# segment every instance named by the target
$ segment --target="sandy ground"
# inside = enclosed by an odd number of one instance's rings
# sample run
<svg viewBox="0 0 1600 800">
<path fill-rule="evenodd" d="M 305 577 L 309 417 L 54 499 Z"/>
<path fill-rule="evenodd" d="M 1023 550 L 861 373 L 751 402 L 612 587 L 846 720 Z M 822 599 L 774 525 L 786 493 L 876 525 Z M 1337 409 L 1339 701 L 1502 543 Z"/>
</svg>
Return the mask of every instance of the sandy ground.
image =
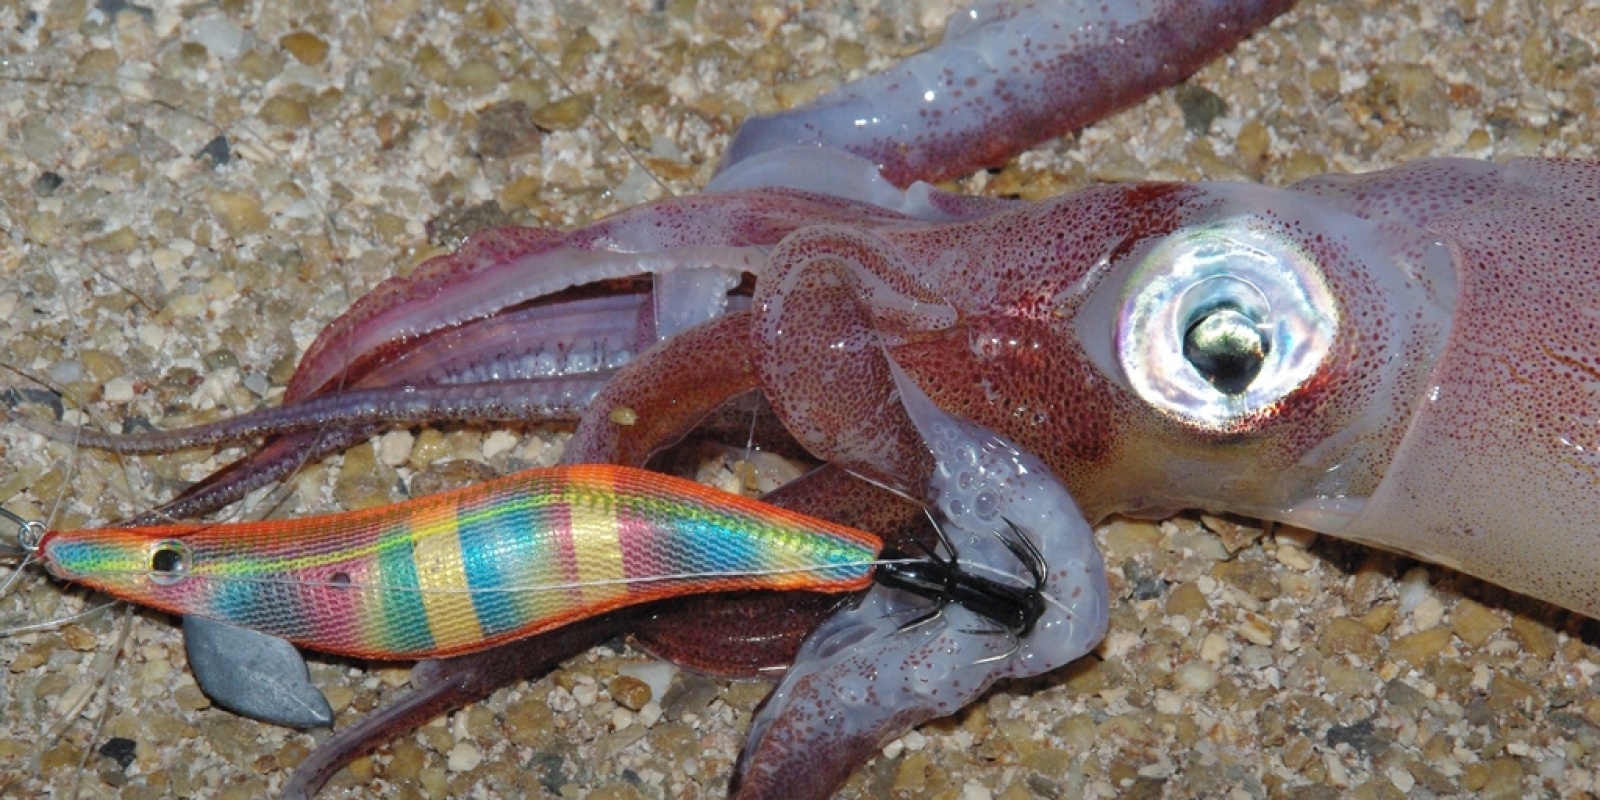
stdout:
<svg viewBox="0 0 1600 800">
<path fill-rule="evenodd" d="M 300 351 L 326 322 L 376 282 L 439 251 L 466 217 L 567 226 L 706 181 L 720 148 L 743 115 L 788 106 L 927 44 L 948 3 L 792 2 L 752 18 L 739 2 L 472 2 L 130 4 L 65 1 L 0 6 L 0 392 L 55 388 L 95 426 L 138 420 L 168 427 L 273 402 Z M 1117 522 L 1101 530 L 1117 598 L 1103 658 L 990 694 L 982 703 L 894 742 L 845 789 L 847 797 L 1280 797 L 1575 796 L 1600 786 L 1600 654 L 1589 622 L 1441 569 L 1335 542 L 1190 516 L 1159 524 Z M 1598 4 L 1547 0 L 1308 1 L 1188 84 L 966 184 L 968 190 L 1043 196 L 1102 179 L 1230 179 L 1282 184 L 1314 173 L 1379 169 L 1421 157 L 1595 156 Z M 0 637 L 0 795 L 253 797 L 271 793 L 321 737 L 254 724 L 209 707 L 186 672 L 180 639 L 165 616 L 117 611 L 63 629 Z M 337 777 L 329 796 L 720 797 L 761 684 L 723 684 L 679 672 L 663 698 L 614 677 L 648 661 L 634 650 L 599 649 L 538 684 L 515 686 L 396 743 Z M 238 454 L 233 451 L 132 459 L 80 452 L 0 422 L 0 504 L 67 528 L 102 523 L 141 511 Z M 303 472 L 281 493 L 254 497 L 232 515 L 305 513 L 400 498 L 407 481 L 472 475 L 556 458 L 561 432 L 445 430 L 399 433 Z M 312 670 L 347 724 L 404 689 L 406 670 L 318 659 Z M 4 626 L 63 616 L 86 601 L 34 574 L 0 604 Z M 505 124 L 508 103 L 521 101 L 546 132 Z M 1207 128 L 1183 115 L 1210 106 L 1218 112 Z"/>
</svg>

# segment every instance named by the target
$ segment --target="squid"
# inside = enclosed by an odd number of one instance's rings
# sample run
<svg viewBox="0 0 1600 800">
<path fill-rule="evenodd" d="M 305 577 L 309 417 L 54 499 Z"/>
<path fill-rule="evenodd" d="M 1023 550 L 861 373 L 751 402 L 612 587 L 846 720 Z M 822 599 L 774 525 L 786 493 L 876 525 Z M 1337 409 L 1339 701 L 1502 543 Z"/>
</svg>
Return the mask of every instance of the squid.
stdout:
<svg viewBox="0 0 1600 800">
<path fill-rule="evenodd" d="M 933 58 L 970 67 L 1047 27 L 1108 32 L 1110 48 L 1072 40 L 1064 74 L 1038 70 L 1042 83 L 1085 88 L 1084 116 L 985 106 L 997 95 L 1032 103 L 1031 86 L 974 91 L 986 78 L 907 64 L 908 74 L 958 76 L 923 93 L 967 100 L 911 117 L 937 120 L 930 130 L 889 135 L 898 146 L 826 138 L 865 109 L 895 121 L 907 72 L 846 88 L 800 111 L 757 119 L 735 138 L 707 194 L 652 203 L 564 233 L 547 228 L 490 230 L 359 300 L 307 348 L 278 408 L 195 429 L 117 437 L 70 433 L 89 446 L 147 452 L 267 436 L 264 447 L 142 521 L 207 512 L 387 425 L 439 419 L 577 419 L 564 459 L 644 465 L 720 409 L 755 392 L 799 448 L 826 466 L 769 499 L 893 537 L 918 516 L 909 494 L 959 518 L 976 504 L 1008 519 L 1041 494 L 1082 522 L 1199 508 L 1269 520 L 1411 554 L 1592 618 L 1596 569 L 1581 532 L 1594 530 L 1591 455 L 1593 348 L 1580 321 L 1595 304 L 1583 257 L 1595 252 L 1597 169 L 1589 162 L 1432 160 L 1363 175 L 1309 177 L 1280 190 L 1250 184 L 1154 182 L 1091 187 L 1038 203 L 968 197 L 913 182 L 996 164 L 1036 136 L 1073 129 L 1187 75 L 1287 8 L 1287 3 L 1150 3 L 1098 9 L 1091 25 L 1048 4 L 981 4 L 953 20 Z M 876 689 L 845 682 L 852 658 L 883 657 L 879 666 L 923 663 L 869 598 L 847 616 L 797 597 L 715 599 L 724 626 L 708 641 L 704 604 L 665 608 L 648 622 L 603 618 L 512 650 L 428 666 L 414 699 L 332 739 L 297 775 L 293 791 L 310 790 L 342 763 L 421 719 L 626 630 L 646 649 L 699 668 L 746 675 L 796 657 L 796 665 L 756 720 L 736 787 L 745 796 L 825 796 L 912 720 L 955 709 L 944 695 L 855 704 Z M 955 607 L 936 634 L 958 638 L 934 664 L 956 680 L 975 667 L 982 683 L 1068 662 L 1092 640 L 1036 660 L 1029 654 L 1067 641 L 1043 626 L 1012 642 L 971 633 Z M 945 480 L 962 457 L 1001 452 L 998 483 L 1024 491 L 963 497 Z M 1098 563 L 1045 548 L 1086 537 L 1077 528 L 1036 541 L 1051 568 Z M 805 718 L 844 702 L 860 729 L 807 727 Z M 652 274 L 651 288 L 592 298 L 580 287 Z M 1009 123 L 992 138 L 942 121 L 966 115 Z"/>
</svg>

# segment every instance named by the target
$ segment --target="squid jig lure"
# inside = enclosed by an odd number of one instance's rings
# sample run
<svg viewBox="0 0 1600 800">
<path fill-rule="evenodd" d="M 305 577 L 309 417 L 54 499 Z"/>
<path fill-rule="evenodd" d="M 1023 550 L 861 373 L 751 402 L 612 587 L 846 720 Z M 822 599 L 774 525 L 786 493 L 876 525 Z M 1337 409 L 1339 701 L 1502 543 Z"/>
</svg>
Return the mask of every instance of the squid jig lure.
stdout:
<svg viewBox="0 0 1600 800">
<path fill-rule="evenodd" d="M 625 606 L 689 594 L 734 590 L 801 590 L 838 594 L 868 587 L 883 543 L 868 533 L 660 473 L 608 465 L 583 465 L 527 470 L 474 486 L 366 510 L 303 519 L 54 531 L 21 520 L 20 542 L 50 574 L 143 606 L 220 621 L 289 640 L 308 649 L 366 659 L 405 660 L 461 655 L 531 635 Z"/>
</svg>

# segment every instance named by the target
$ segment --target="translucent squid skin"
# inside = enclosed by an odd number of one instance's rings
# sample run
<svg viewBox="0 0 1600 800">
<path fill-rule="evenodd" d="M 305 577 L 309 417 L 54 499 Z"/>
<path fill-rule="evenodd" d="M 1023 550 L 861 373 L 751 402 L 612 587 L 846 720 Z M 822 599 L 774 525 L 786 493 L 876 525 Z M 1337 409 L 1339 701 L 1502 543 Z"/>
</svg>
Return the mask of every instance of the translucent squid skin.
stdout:
<svg viewBox="0 0 1600 800">
<path fill-rule="evenodd" d="M 824 147 L 852 153 L 871 160 L 889 181 L 902 187 L 916 180 L 934 182 L 999 164 L 1039 139 L 1041 131 L 1061 133 L 1082 127 L 1192 73 L 1291 6 L 1293 0 L 1121 0 L 1099 3 L 1053 0 L 1014 2 L 984 0 L 950 16 L 942 45 L 909 57 L 887 70 L 828 93 L 802 108 L 746 120 L 721 158 L 724 170 L 758 153 L 789 146 Z"/>
<path fill-rule="evenodd" d="M 234 524 L 196 524 L 49 532 L 40 542 L 38 554 L 50 573 L 135 603 L 178 614 L 203 616 L 269 633 L 313 650 L 367 659 L 391 660 L 442 657 L 474 652 L 624 607 L 692 593 L 743 590 L 855 591 L 867 586 L 881 541 L 869 534 L 659 473 L 604 465 L 529 470 L 461 489 L 397 504 L 324 517 Z"/>
</svg>

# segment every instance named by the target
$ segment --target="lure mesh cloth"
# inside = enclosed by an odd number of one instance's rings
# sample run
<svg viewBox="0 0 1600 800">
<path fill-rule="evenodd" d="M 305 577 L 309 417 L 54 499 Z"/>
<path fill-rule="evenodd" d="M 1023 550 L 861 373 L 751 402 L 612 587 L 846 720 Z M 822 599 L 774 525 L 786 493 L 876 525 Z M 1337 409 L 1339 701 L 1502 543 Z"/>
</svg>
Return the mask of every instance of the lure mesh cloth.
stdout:
<svg viewBox="0 0 1600 800">
<path fill-rule="evenodd" d="M 174 613 L 205 616 L 279 636 L 311 649 L 363 658 L 410 659 L 462 654 L 550 629 L 626 605 L 687 594 L 738 589 L 849 591 L 867 586 L 881 542 L 870 534 L 658 473 L 604 465 L 531 470 L 459 490 L 363 511 L 297 520 L 50 532 L 40 545 L 40 556 L 51 573 L 130 601 Z"/>
</svg>

